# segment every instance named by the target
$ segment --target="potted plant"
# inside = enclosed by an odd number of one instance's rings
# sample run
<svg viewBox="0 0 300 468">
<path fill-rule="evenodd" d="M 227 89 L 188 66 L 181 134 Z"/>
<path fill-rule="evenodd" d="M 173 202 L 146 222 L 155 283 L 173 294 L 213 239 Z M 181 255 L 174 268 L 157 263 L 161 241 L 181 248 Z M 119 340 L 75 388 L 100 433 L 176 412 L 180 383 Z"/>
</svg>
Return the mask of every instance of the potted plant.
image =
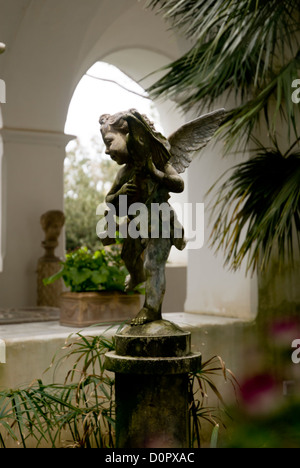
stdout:
<svg viewBox="0 0 300 468">
<path fill-rule="evenodd" d="M 66 286 L 71 291 L 62 293 L 60 307 L 61 311 L 60 318 L 60 324 L 65 326 L 84 327 L 103 322 L 125 321 L 135 316 L 140 308 L 140 293 L 125 293 L 125 280 L 128 272 L 121 258 L 119 245 L 115 245 L 108 248 L 92 252 L 86 247 L 82 247 L 66 254 L 66 258 L 62 265 L 62 269 L 56 274 L 44 280 L 44 284 L 48 285 L 62 278 Z"/>
</svg>

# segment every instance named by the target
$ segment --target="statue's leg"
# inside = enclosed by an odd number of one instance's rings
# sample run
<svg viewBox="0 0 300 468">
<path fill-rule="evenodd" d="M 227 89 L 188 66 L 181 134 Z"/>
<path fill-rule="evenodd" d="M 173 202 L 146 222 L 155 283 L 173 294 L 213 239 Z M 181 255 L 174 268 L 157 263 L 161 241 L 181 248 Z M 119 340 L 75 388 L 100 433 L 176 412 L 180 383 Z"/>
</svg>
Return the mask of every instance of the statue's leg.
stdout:
<svg viewBox="0 0 300 468">
<path fill-rule="evenodd" d="M 121 256 L 126 266 L 130 276 L 126 279 L 126 291 L 131 291 L 137 286 L 145 281 L 145 279 L 143 253 L 145 246 L 142 239 L 135 239 L 129 238 L 125 239 L 122 250 Z"/>
<path fill-rule="evenodd" d="M 161 309 L 166 287 L 165 268 L 172 244 L 170 239 L 150 239 L 147 247 L 145 251 L 145 256 L 144 269 L 146 277 L 145 290 L 145 301 L 143 309 L 139 313 L 132 321 L 132 325 L 138 325 L 153 321 L 160 320 L 161 318 Z"/>
</svg>

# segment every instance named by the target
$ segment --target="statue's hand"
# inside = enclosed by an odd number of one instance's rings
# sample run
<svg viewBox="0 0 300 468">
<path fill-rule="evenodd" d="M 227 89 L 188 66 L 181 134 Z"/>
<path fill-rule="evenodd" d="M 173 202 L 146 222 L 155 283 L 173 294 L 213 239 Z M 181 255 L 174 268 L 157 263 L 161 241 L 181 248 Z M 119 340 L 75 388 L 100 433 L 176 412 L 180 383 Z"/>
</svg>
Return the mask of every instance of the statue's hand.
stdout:
<svg viewBox="0 0 300 468">
<path fill-rule="evenodd" d="M 121 188 L 118 193 L 118 195 L 135 195 L 138 189 L 137 185 L 132 182 L 134 181 L 130 180 L 129 182 L 124 184 Z"/>
</svg>

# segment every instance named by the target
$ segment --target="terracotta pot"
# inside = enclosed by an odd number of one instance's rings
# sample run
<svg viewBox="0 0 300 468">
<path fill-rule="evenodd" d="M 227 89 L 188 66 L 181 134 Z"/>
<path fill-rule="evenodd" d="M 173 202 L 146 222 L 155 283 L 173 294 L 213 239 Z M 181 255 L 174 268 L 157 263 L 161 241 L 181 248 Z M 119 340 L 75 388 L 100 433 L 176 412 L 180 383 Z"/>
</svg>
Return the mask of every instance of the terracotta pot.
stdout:
<svg viewBox="0 0 300 468">
<path fill-rule="evenodd" d="M 137 315 L 141 307 L 141 296 L 137 294 L 130 295 L 120 292 L 110 292 L 103 291 L 99 292 L 81 292 L 83 293 L 70 292 L 62 293 L 61 298 L 61 303 L 60 324 L 65 326 L 82 327 L 86 327 L 95 324 L 106 322 L 122 322 L 130 319 Z"/>
</svg>

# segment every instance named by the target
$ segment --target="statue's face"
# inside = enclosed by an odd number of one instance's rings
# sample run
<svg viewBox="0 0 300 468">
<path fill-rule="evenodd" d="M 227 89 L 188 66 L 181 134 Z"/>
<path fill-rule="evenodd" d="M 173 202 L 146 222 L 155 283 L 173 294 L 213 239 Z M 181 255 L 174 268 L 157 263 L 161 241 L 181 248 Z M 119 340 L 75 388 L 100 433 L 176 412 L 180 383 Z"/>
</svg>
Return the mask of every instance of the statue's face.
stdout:
<svg viewBox="0 0 300 468">
<path fill-rule="evenodd" d="M 110 127 L 103 136 L 103 140 L 106 146 L 106 154 L 110 155 L 111 159 L 115 161 L 117 164 L 122 165 L 128 162 L 128 158 L 129 154 L 127 148 L 126 135 Z"/>
<path fill-rule="evenodd" d="M 62 227 L 61 223 L 57 222 L 53 222 L 47 227 L 46 234 L 46 240 L 51 241 L 57 241 L 58 238 L 61 232 Z"/>
</svg>

